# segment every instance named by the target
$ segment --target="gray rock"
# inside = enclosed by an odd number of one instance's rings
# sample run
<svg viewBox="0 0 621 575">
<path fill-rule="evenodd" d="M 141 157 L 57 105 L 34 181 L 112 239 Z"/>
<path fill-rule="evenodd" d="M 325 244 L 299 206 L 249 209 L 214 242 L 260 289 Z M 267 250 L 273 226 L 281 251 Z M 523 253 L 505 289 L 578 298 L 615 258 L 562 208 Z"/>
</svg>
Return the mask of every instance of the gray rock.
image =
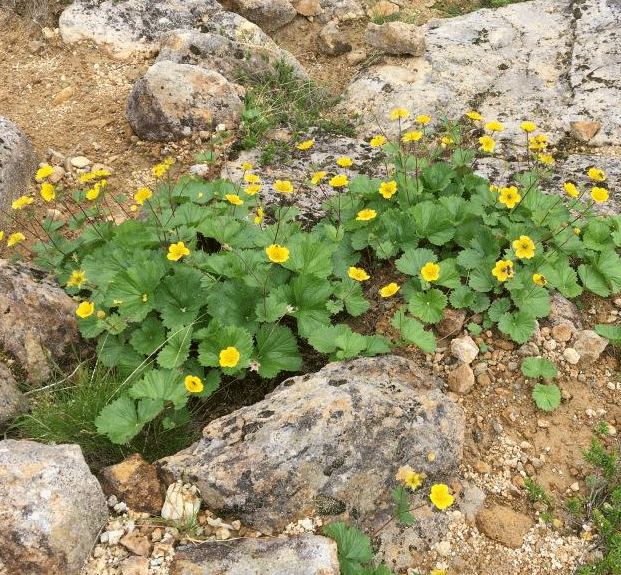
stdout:
<svg viewBox="0 0 621 575">
<path fill-rule="evenodd" d="M 581 363 L 586 364 L 591 364 L 597 360 L 609 342 L 607 339 L 602 337 L 592 330 L 583 330 L 576 333 L 573 347 L 578 354 L 579 354 Z"/>
<path fill-rule="evenodd" d="M 28 410 L 28 402 L 25 396 L 19 390 L 11 371 L 5 363 L 0 362 L 0 428 L 16 416 Z"/>
<path fill-rule="evenodd" d="M 166 60 L 180 64 L 191 64 L 217 72 L 232 82 L 238 81 L 240 75 L 254 81 L 260 81 L 274 74 L 276 65 L 281 61 L 293 67 L 295 74 L 300 80 L 307 81 L 309 77 L 300 63 L 287 51 L 279 48 L 255 25 L 239 17 L 263 35 L 265 39 L 260 36 L 256 44 L 250 41 L 253 37 L 236 40 L 220 34 L 199 32 L 192 30 L 176 30 L 165 35 L 162 39 L 157 62 Z"/>
<path fill-rule="evenodd" d="M 336 23 L 332 22 L 329 22 L 319 31 L 316 42 L 318 51 L 325 54 L 333 56 L 337 56 L 351 51 L 352 47 L 350 43 L 347 42 L 342 32 Z"/>
<path fill-rule="evenodd" d="M 320 0 L 322 12 L 318 15 L 318 20 L 323 24 L 333 20 L 343 22 L 357 20 L 365 17 L 365 12 L 361 3 L 356 0 Z"/>
<path fill-rule="evenodd" d="M 288 0 L 233 0 L 234 10 L 269 33 L 285 25 L 295 18 L 297 11 Z"/>
<path fill-rule="evenodd" d="M 96 540 L 99 530 L 106 520 L 108 515 L 105 499 L 98 482 L 90 472 L 77 445 L 48 446 L 29 441 L 0 440 L 0 515 L 2 522 L 0 533 L 0 572 L 14 574 L 57 575 L 61 573 L 70 575 L 78 573 Z"/>
<path fill-rule="evenodd" d="M 582 329 L 582 323 L 579 310 L 575 304 L 563 296 L 556 290 L 550 290 L 550 294 L 551 312 L 548 319 L 553 326 L 560 324 L 569 322 L 578 329 Z"/>
<path fill-rule="evenodd" d="M 45 272 L 20 264 L 11 264 L 6 260 L 0 260 L 0 346 L 15 356 L 26 373 L 29 383 L 40 383 L 52 374 L 52 362 L 61 363 L 75 359 L 74 349 L 81 340 L 75 315 L 76 303 L 55 283 L 46 278 Z"/>
<path fill-rule="evenodd" d="M 203 438 L 189 448 L 156 463 L 166 481 L 181 479 L 197 485 L 207 508 L 232 513 L 245 524 L 267 533 L 281 529 L 289 522 L 312 515 L 316 510 L 333 514 L 357 511 L 362 527 L 377 528 L 380 514 L 392 507 L 386 485 L 394 485 L 396 470 L 404 464 L 430 476 L 445 476 L 455 471 L 463 454 L 464 411 L 438 391 L 439 381 L 412 362 L 394 355 L 333 363 L 316 373 L 288 379 L 262 401 L 214 421 L 203 430 Z"/>
<path fill-rule="evenodd" d="M 532 2 L 514 4 L 494 10 L 483 9 L 460 17 L 430 21 L 425 27 L 425 55 L 396 74 L 393 66 L 376 66 L 358 76 L 347 89 L 341 109 L 349 113 L 360 113 L 363 121 L 360 130 L 366 134 L 377 130 L 377 118 L 388 133 L 395 134 L 397 126 L 389 121 L 388 114 L 393 107 L 406 107 L 413 116 L 422 112 L 437 118 L 441 114 L 457 118 L 470 109 L 476 108 L 486 120 L 498 119 L 504 123 L 506 129 L 498 135 L 500 140 L 516 143 L 524 138 L 518 124 L 525 120 L 533 121 L 550 136 L 550 142 L 554 143 L 570 133 L 572 121 L 598 121 L 601 127 L 589 142 L 593 145 L 621 144 L 621 109 L 618 104 L 621 94 L 619 78 L 619 25 L 621 18 L 617 4 L 587 0 L 577 8 L 570 0 L 536 0 Z"/>
<path fill-rule="evenodd" d="M 26 193 L 28 182 L 33 178 L 38 166 L 38 157 L 24 132 L 15 124 L 7 118 L 0 116 L 0 226 L 3 230 L 9 221 L 6 215 L 11 213 L 11 202 Z"/>
<path fill-rule="evenodd" d="M 325 537 L 313 535 L 298 535 L 290 538 L 253 539 L 239 538 L 229 541 L 224 545 L 220 542 L 213 542 L 177 547 L 170 568 L 170 575 L 183 575 L 189 573 L 196 575 L 211 575 L 215 573 L 230 575 L 340 575 L 336 542 Z"/>
<path fill-rule="evenodd" d="M 141 139 L 158 141 L 177 140 L 202 130 L 210 130 L 222 122 L 229 129 L 234 128 L 240 120 L 243 103 L 239 95 L 243 93 L 243 88 L 226 80 L 221 74 L 188 64 L 178 64 L 168 61 L 159 61 L 152 65 L 144 76 L 135 85 L 128 99 L 127 106 L 127 118 L 134 131 Z"/>
<path fill-rule="evenodd" d="M 369 22 L 365 31 L 365 40 L 368 45 L 382 52 L 390 54 L 408 54 L 414 56 L 420 56 L 424 54 L 425 50 L 425 45 L 424 34 L 421 27 L 397 21 L 384 23 L 380 25 Z"/>
<path fill-rule="evenodd" d="M 115 57 L 124 58 L 135 52 L 156 52 L 159 37 L 173 29 L 198 27 L 212 14 L 223 9 L 216 0 L 186 0 L 180 3 L 173 0 L 126 0 L 122 2 L 107 0 L 100 2 L 93 2 L 89 0 L 77 0 L 64 10 L 59 19 L 59 31 L 64 42 L 71 43 L 83 40 L 91 40 Z"/>
</svg>

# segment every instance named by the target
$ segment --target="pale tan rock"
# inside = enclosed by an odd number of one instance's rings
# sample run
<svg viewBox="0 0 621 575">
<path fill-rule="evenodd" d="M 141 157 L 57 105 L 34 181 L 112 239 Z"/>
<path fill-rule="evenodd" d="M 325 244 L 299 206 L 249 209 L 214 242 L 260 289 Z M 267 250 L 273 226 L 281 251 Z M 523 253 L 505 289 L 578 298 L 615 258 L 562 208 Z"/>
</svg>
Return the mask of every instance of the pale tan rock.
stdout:
<svg viewBox="0 0 621 575">
<path fill-rule="evenodd" d="M 562 322 L 552 327 L 551 334 L 555 341 L 563 343 L 570 340 L 576 328 L 569 322 Z"/>
<path fill-rule="evenodd" d="M 52 104 L 56 106 L 61 104 L 65 102 L 72 97 L 74 92 L 73 87 L 67 86 L 54 95 L 52 99 Z"/>
<path fill-rule="evenodd" d="M 124 575 L 148 575 L 149 571 L 149 558 L 138 556 L 131 556 L 120 562 L 121 574 Z"/>
<path fill-rule="evenodd" d="M 369 18 L 382 17 L 386 17 L 398 13 L 400 10 L 400 6 L 387 0 L 381 0 L 378 2 L 367 11 L 367 15 Z"/>
<path fill-rule="evenodd" d="M 447 337 L 451 335 L 457 335 L 461 330 L 465 321 L 466 313 L 464 310 L 455 310 L 448 307 L 444 311 L 444 316 L 442 320 L 436 324 L 435 329 L 436 332 L 439 337 Z"/>
<path fill-rule="evenodd" d="M 148 556 L 151 548 L 150 542 L 147 537 L 133 533 L 126 535 L 120 539 L 119 543 L 135 555 L 146 557 Z"/>
<path fill-rule="evenodd" d="M 469 364 L 476 358 L 479 353 L 479 348 L 473 339 L 469 336 L 462 336 L 464 337 L 454 338 L 451 342 L 451 351 L 452 355 L 459 359 L 462 363 Z"/>
<path fill-rule="evenodd" d="M 266 32 L 274 31 L 288 23 L 295 18 L 297 11 L 287 0 L 233 0 L 235 11 L 257 25 Z"/>
<path fill-rule="evenodd" d="M 580 361 L 582 364 L 589 365 L 596 361 L 609 343 L 609 341 L 602 337 L 592 330 L 583 330 L 576 333 L 576 338 L 573 347 L 580 357 Z"/>
<path fill-rule="evenodd" d="M 476 516 L 476 524 L 478 529 L 491 539 L 498 542 L 507 547 L 512 548 L 518 548 L 522 546 L 524 537 L 533 524 L 532 520 L 526 515 L 516 512 L 512 508 L 500 505 L 495 505 L 486 509 L 481 509 Z"/>
<path fill-rule="evenodd" d="M 354 66 L 363 62 L 367 57 L 366 51 L 361 49 L 353 51 L 347 54 L 346 59 L 349 65 Z"/>
<path fill-rule="evenodd" d="M 335 56 L 351 51 L 351 45 L 345 38 L 338 25 L 333 22 L 329 22 L 319 32 L 316 42 L 318 51 L 325 54 Z"/>
<path fill-rule="evenodd" d="M 4 362 L 0 362 L 0 427 L 18 415 L 28 410 L 28 402 L 25 396 L 18 390 L 16 382 L 9 368 Z"/>
<path fill-rule="evenodd" d="M 319 0 L 300 0 L 296 2 L 292 2 L 294 7 L 300 15 L 304 16 L 309 17 L 315 16 L 321 13 L 322 9 Z"/>
<path fill-rule="evenodd" d="M 591 140 L 598 132 L 601 126 L 600 122 L 588 121 L 575 121 L 570 123 L 572 135 L 582 142 L 587 142 Z"/>
<path fill-rule="evenodd" d="M 162 518 L 167 519 L 178 520 L 191 519 L 197 515 L 201 504 L 200 498 L 196 495 L 197 491 L 196 487 L 177 481 L 169 486 L 166 493 L 166 497 L 161 512 Z"/>
</svg>

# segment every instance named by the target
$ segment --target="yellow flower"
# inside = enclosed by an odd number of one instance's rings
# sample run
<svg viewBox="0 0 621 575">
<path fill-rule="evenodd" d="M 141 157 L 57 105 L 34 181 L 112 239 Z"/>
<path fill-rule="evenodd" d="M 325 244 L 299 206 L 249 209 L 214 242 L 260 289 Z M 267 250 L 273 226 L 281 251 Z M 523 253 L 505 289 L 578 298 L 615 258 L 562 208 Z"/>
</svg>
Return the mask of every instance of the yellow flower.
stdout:
<svg viewBox="0 0 621 575">
<path fill-rule="evenodd" d="M 134 204 L 132 204 L 129 209 L 130 209 L 131 212 L 136 212 L 138 209 L 138 205 Z"/>
<path fill-rule="evenodd" d="M 169 167 L 173 165 L 175 163 L 175 159 L 172 157 L 170 156 L 166 158 L 165 159 L 163 163 L 163 164 Z"/>
<path fill-rule="evenodd" d="M 156 165 L 151 168 L 152 173 L 155 178 L 160 178 L 164 176 L 169 170 L 172 163 L 168 160 Z"/>
<path fill-rule="evenodd" d="M 183 241 L 179 241 L 170 245 L 168 250 L 167 259 L 173 261 L 177 261 L 183 257 L 190 254 L 190 250 L 186 247 Z"/>
<path fill-rule="evenodd" d="M 449 145 L 454 143 L 453 139 L 447 136 L 441 138 L 441 143 L 442 147 L 445 147 Z"/>
<path fill-rule="evenodd" d="M 353 162 L 351 158 L 347 157 L 339 157 L 336 161 L 337 164 L 342 167 L 349 167 L 353 165 Z"/>
<path fill-rule="evenodd" d="M 574 227 L 573 230 L 574 234 L 578 236 L 580 235 L 581 231 L 582 230 L 578 227 Z"/>
<path fill-rule="evenodd" d="M 244 172 L 249 171 L 253 169 L 253 165 L 249 162 L 246 161 L 241 164 L 241 167 Z"/>
<path fill-rule="evenodd" d="M 577 188 L 573 183 L 568 181 L 563 183 L 563 187 L 565 191 L 569 196 L 574 197 L 578 197 L 579 193 L 578 189 Z"/>
<path fill-rule="evenodd" d="M 540 163 L 549 164 L 547 165 L 554 163 L 554 159 L 551 155 L 547 154 L 539 154 L 537 157 L 538 161 L 542 162 Z"/>
<path fill-rule="evenodd" d="M 503 124 L 497 121 L 493 121 L 486 123 L 484 126 L 485 130 L 494 132 L 497 131 L 502 131 L 504 128 Z"/>
<path fill-rule="evenodd" d="M 423 135 L 423 133 L 419 131 L 410 131 L 405 133 L 402 137 L 402 142 L 407 143 L 407 142 L 416 141 L 420 140 L 420 139 Z"/>
<path fill-rule="evenodd" d="M 4 237 L 4 231 L 0 231 L 0 242 Z"/>
<path fill-rule="evenodd" d="M 46 178 L 53 173 L 54 169 L 51 165 L 47 164 L 43 164 L 38 170 L 35 175 L 36 179 L 44 179 Z"/>
<path fill-rule="evenodd" d="M 396 193 L 397 189 L 397 185 L 396 181 L 390 181 L 388 182 L 381 182 L 379 192 L 385 199 L 389 199 Z"/>
<path fill-rule="evenodd" d="M 28 205 L 34 202 L 34 198 L 30 196 L 21 196 L 12 202 L 12 209 L 17 210 L 21 209 L 22 208 L 26 205 Z"/>
<path fill-rule="evenodd" d="M 78 177 L 78 181 L 81 183 L 86 183 L 101 177 L 106 177 L 111 175 L 110 171 L 102 170 L 95 170 L 90 172 L 85 173 Z"/>
<path fill-rule="evenodd" d="M 144 303 L 146 303 L 148 300 L 148 295 L 145 293 L 144 293 L 141 298 Z"/>
<path fill-rule="evenodd" d="M 393 282 L 383 287 L 379 290 L 379 295 L 380 293 L 381 297 L 386 298 L 393 296 L 400 288 L 396 283 Z"/>
<path fill-rule="evenodd" d="M 17 233 L 10 234 L 7 240 L 7 246 L 10 247 L 20 242 L 21 241 L 25 240 L 25 238 L 24 234 L 20 232 L 15 232 Z"/>
<path fill-rule="evenodd" d="M 404 486 L 409 487 L 413 490 L 415 490 L 421 486 L 423 481 L 425 477 L 425 473 L 418 473 L 413 470 L 410 466 L 403 466 L 398 469 L 396 476 L 396 480 L 403 484 Z"/>
<path fill-rule="evenodd" d="M 590 194 L 592 199 L 597 203 L 601 203 L 607 201 L 609 197 L 606 189 L 601 187 L 592 187 Z"/>
<path fill-rule="evenodd" d="M 119 306 L 122 305 L 123 301 L 119 299 L 115 299 L 114 298 L 113 303 L 115 306 Z"/>
<path fill-rule="evenodd" d="M 261 185 L 257 184 L 250 184 L 244 188 L 244 190 L 247 195 L 252 195 L 250 196 L 257 194 L 261 189 Z"/>
<path fill-rule="evenodd" d="M 515 251 L 517 258 L 522 259 L 529 259 L 534 257 L 535 249 L 535 245 L 529 236 L 523 235 L 516 240 L 512 242 L 512 246 Z"/>
<path fill-rule="evenodd" d="M 499 196 L 498 201 L 506 206 L 511 209 L 521 200 L 521 196 L 515 186 L 509 186 L 511 187 L 501 188 Z"/>
<path fill-rule="evenodd" d="M 432 262 L 427 262 L 421 269 L 421 274 L 424 279 L 428 282 L 436 281 L 439 277 L 439 272 L 440 268 L 439 265 Z"/>
<path fill-rule="evenodd" d="M 329 184 L 330 186 L 335 188 L 340 187 L 344 187 L 348 185 L 348 180 L 346 175 L 341 174 L 333 177 L 329 180 Z"/>
<path fill-rule="evenodd" d="M 200 378 L 196 376 L 187 375 L 184 380 L 184 384 L 187 391 L 191 393 L 199 393 L 204 390 L 203 384 Z"/>
<path fill-rule="evenodd" d="M 482 151 L 490 153 L 494 151 L 495 145 L 496 144 L 494 140 L 489 136 L 486 135 L 479 138 L 480 148 Z"/>
<path fill-rule="evenodd" d="M 314 140 L 312 139 L 304 141 L 297 145 L 298 150 L 307 150 L 311 148 L 314 144 Z"/>
<path fill-rule="evenodd" d="M 75 313 L 82 318 L 86 318 L 93 314 L 95 306 L 93 302 L 83 301 L 85 302 L 80 303 Z"/>
<path fill-rule="evenodd" d="M 376 217 L 376 211 L 371 209 L 365 209 L 358 212 L 356 219 L 358 221 L 367 221 L 372 219 Z"/>
<path fill-rule="evenodd" d="M 250 183 L 257 183 L 260 181 L 260 177 L 256 174 L 250 173 L 245 173 L 244 178 L 245 182 Z"/>
<path fill-rule="evenodd" d="M 536 127 L 535 123 L 529 121 L 525 121 L 520 124 L 521 129 L 524 131 L 528 133 L 533 131 L 537 128 Z"/>
<path fill-rule="evenodd" d="M 447 571 L 445 569 L 435 568 L 431 570 L 429 575 L 447 575 Z"/>
<path fill-rule="evenodd" d="M 386 143 L 386 139 L 383 135 L 380 135 L 376 136 L 370 140 L 370 145 L 374 147 L 382 146 L 382 145 Z"/>
<path fill-rule="evenodd" d="M 244 203 L 243 201 L 238 195 L 234 194 L 225 194 L 225 199 L 232 204 L 236 206 L 242 205 Z"/>
<path fill-rule="evenodd" d="M 230 346 L 220 351 L 219 358 L 219 363 L 221 367 L 234 367 L 238 364 L 240 357 L 240 352 L 234 347 Z"/>
<path fill-rule="evenodd" d="M 500 188 L 496 185 L 490 185 L 489 188 L 490 193 L 498 193 L 499 189 Z"/>
<path fill-rule="evenodd" d="M 441 510 L 445 510 L 453 504 L 454 500 L 453 496 L 448 492 L 448 486 L 444 484 L 434 484 L 431 488 L 430 494 L 430 498 L 432 502 L 437 508 Z"/>
<path fill-rule="evenodd" d="M 268 257 L 272 262 L 277 263 L 283 263 L 289 259 L 290 251 L 286 247 L 276 244 L 272 244 L 265 250 Z"/>
<path fill-rule="evenodd" d="M 421 114 L 416 117 L 415 121 L 419 124 L 424 125 L 428 124 L 431 120 L 431 117 L 427 115 L 423 115 Z"/>
<path fill-rule="evenodd" d="M 408 111 L 404 108 L 396 108 L 391 111 L 390 116 L 391 121 L 394 121 L 400 119 L 405 119 L 409 117 L 409 115 Z"/>
<path fill-rule="evenodd" d="M 96 315 L 98 319 L 102 320 L 103 319 L 106 317 L 106 313 L 102 310 L 99 310 Z"/>
<path fill-rule="evenodd" d="M 152 197 L 152 193 L 150 189 L 146 187 L 142 187 L 144 188 L 139 189 L 137 193 L 133 196 L 135 201 L 138 205 L 142 205 L 144 201 Z"/>
<path fill-rule="evenodd" d="M 273 185 L 273 189 L 278 192 L 287 194 L 292 193 L 294 189 L 290 181 L 286 180 L 276 180 Z"/>
<path fill-rule="evenodd" d="M 492 275 L 493 275 L 497 278 L 499 282 L 503 282 L 509 279 L 514 276 L 513 263 L 511 260 L 500 260 L 495 263 L 495 266 L 492 271 Z"/>
<path fill-rule="evenodd" d="M 263 221 L 264 217 L 264 212 L 262 207 L 258 207 L 256 213 L 258 215 L 256 215 L 253 220 L 255 222 L 253 223 L 258 225 Z"/>
<path fill-rule="evenodd" d="M 52 184 L 46 182 L 41 185 L 40 193 L 43 199 L 47 202 L 51 201 L 51 200 L 55 199 L 55 190 Z"/>
<path fill-rule="evenodd" d="M 327 175 L 327 171 L 318 171 L 313 174 L 313 175 L 311 179 L 311 184 L 316 185 Z"/>
<path fill-rule="evenodd" d="M 606 179 L 606 175 L 604 171 L 605 170 L 598 169 L 594 167 L 592 167 L 588 169 L 587 174 L 590 178 L 596 181 L 601 182 L 605 181 Z"/>
<path fill-rule="evenodd" d="M 94 200 L 98 197 L 101 190 L 101 189 L 107 185 L 107 181 L 106 180 L 102 180 L 94 184 L 93 188 L 92 188 L 87 192 L 86 197 L 89 200 Z"/>
<path fill-rule="evenodd" d="M 532 276 L 532 279 L 535 284 L 539 286 L 544 286 L 547 284 L 547 280 L 544 275 L 534 273 Z"/>
<path fill-rule="evenodd" d="M 370 277 L 365 270 L 361 268 L 357 268 L 352 266 L 348 270 L 348 275 L 350 278 L 360 282 L 368 280 Z"/>
<path fill-rule="evenodd" d="M 81 270 L 73 270 L 71 275 L 66 285 L 68 287 L 72 287 L 74 286 L 79 288 L 86 279 L 85 272 Z"/>
<path fill-rule="evenodd" d="M 482 117 L 478 112 L 474 111 L 470 111 L 465 114 L 469 119 L 470 119 L 474 121 L 481 121 L 482 119 Z"/>
</svg>

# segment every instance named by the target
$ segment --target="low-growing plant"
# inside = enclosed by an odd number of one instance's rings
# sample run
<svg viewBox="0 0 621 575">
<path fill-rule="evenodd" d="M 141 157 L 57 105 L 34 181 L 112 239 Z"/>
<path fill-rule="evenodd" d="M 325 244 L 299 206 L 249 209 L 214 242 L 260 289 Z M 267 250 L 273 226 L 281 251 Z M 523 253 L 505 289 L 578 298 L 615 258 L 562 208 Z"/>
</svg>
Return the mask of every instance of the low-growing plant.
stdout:
<svg viewBox="0 0 621 575">
<path fill-rule="evenodd" d="M 549 360 L 539 357 L 530 357 L 523 360 L 521 366 L 521 370 L 524 375 L 530 378 L 542 378 L 545 380 L 549 380 L 557 376 L 558 371 L 556 365 Z M 558 387 L 554 384 L 548 385 L 538 383 L 533 387 L 532 394 L 532 398 L 539 409 L 548 412 L 552 411 L 560 405 L 561 401 L 561 393 Z"/>
<path fill-rule="evenodd" d="M 494 327 L 521 344 L 533 335 L 537 319 L 550 314 L 550 287 L 571 298 L 586 289 L 605 296 L 621 289 L 620 216 L 594 217 L 591 206 L 607 199 L 604 173 L 592 167 L 588 175 L 598 184 L 589 191 L 568 181 L 563 186 L 568 197 L 543 193 L 539 185 L 552 158 L 546 152 L 544 135 L 532 136 L 533 123 L 523 122 L 526 144 L 523 157 L 528 170 L 515 176 L 517 184 L 499 189 L 472 171 L 476 154 L 491 154 L 497 143 L 488 135 L 479 137 L 479 150 L 467 148 L 466 139 L 476 137 L 480 115 L 467 113 L 473 125 L 463 136 L 454 123 L 438 134 L 429 129 L 430 118 L 421 114 L 407 128 L 408 111 L 396 108 L 391 114 L 400 135 L 394 143 L 380 133 L 369 142 L 383 151 L 387 167 L 383 178 L 354 174 L 355 158 L 339 157 L 332 170 L 310 173 L 306 184 L 322 197 L 326 215 L 310 226 L 298 221 L 299 210 L 289 203 L 295 188 L 290 180 L 276 180 L 271 187 L 283 198 L 281 204 L 265 205 L 260 174 L 244 164 L 243 182 L 209 181 L 190 176 L 166 179 L 173 159 L 152 168 L 160 183 L 155 190 L 143 188 L 134 193 L 132 207 L 106 193 L 106 173 L 90 172 L 80 177 L 85 189 L 71 193 L 45 181 L 53 169 L 46 165 L 38 172 L 43 200 L 66 210 L 74 237 L 65 237 L 63 222 L 47 218 L 38 227 L 31 217 L 34 197 L 26 195 L 12 203 L 21 223 L 42 240 L 34 247 L 37 264 L 54 273 L 79 304 L 76 311 L 83 336 L 98 339 L 98 361 L 123 376 L 121 392 L 97 417 L 97 429 L 119 444 L 128 441 L 148 423 L 157 420 L 167 430 L 187 421 L 189 397 L 207 398 L 219 385 L 222 378 L 242 378 L 249 369 L 268 379 L 301 367 L 300 342 L 333 360 L 388 353 L 394 343 L 409 342 L 430 353 L 436 349 L 436 339 L 429 326 L 441 320 L 448 305 L 483 315 L 484 328 Z M 393 338 L 355 333 L 345 320 L 366 313 L 373 298 L 399 300 L 390 321 L 395 330 Z M 7 247 L 21 245 L 26 235 L 19 231 L 8 236 Z M 299 143 L 294 153 L 303 157 L 314 144 L 312 140 Z M 495 121 L 481 126 L 490 134 L 500 131 L 503 125 Z M 110 213 L 125 210 L 127 219 L 117 225 Z M 380 286 L 374 278 L 380 267 L 389 283 Z M 585 204 L 580 201 L 587 192 L 592 199 Z M 140 209 L 140 219 L 128 217 Z"/>
</svg>

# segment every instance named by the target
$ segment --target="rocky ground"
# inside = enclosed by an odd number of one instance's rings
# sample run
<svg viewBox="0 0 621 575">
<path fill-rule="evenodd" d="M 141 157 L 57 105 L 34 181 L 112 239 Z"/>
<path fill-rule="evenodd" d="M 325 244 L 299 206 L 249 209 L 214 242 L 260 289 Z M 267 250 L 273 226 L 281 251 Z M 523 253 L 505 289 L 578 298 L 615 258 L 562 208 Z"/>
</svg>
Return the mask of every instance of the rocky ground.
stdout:
<svg viewBox="0 0 621 575">
<path fill-rule="evenodd" d="M 482 350 L 472 364 L 474 383 L 469 386 L 454 376 L 446 392 L 466 410 L 466 445 L 460 477 L 452 478 L 451 486 L 456 494 L 464 493 L 464 504 L 449 513 L 450 521 L 442 540 L 429 551 L 414 558 L 410 572 L 428 573 L 433 567 L 447 568 L 449 573 L 516 575 L 570 574 L 575 565 L 597 552 L 590 537 L 590 525 L 575 525 L 563 507 L 567 497 L 587 493 L 584 479 L 591 470 L 581 457 L 596 426 L 604 421 L 611 436 L 616 436 L 621 424 L 618 352 L 609 346 L 593 364 L 574 364 L 566 331 L 544 324 L 535 345 L 518 347 L 488 330 L 473 338 Z M 0 59 L 0 113 L 10 118 L 27 133 L 43 160 L 61 160 L 68 173 L 76 170 L 70 159 L 82 156 L 111 168 L 110 190 L 128 193 L 153 183 L 150 167 L 166 156 L 174 155 L 179 171 L 193 163 L 193 156 L 209 147 L 209 137 L 199 137 L 173 144 L 155 144 L 138 141 L 124 117 L 125 103 L 135 80 L 144 74 L 151 61 L 137 56 L 121 61 L 105 55 L 88 42 L 67 46 L 60 39 L 52 21 L 38 23 L 0 12 Z M 114 500 L 108 502 L 116 515 L 109 521 L 83 573 L 119 575 L 166 574 L 177 544 L 210 537 L 219 540 L 260 535 L 244 528 L 235 517 L 218 520 L 205 511 L 198 515 L 199 525 L 187 531 L 126 510 Z M 332 94 L 339 94 L 358 70 L 376 61 L 376 54 L 330 57 L 316 54 L 311 41 L 320 26 L 311 19 L 299 17 L 273 34 L 273 38 L 297 57 L 315 81 L 327 84 Z M 554 361 L 560 369 L 557 383 L 562 390 L 563 404 L 550 415 L 537 410 L 529 394 L 534 382 L 522 376 L 518 367 L 525 356 L 540 354 Z M 568 323 L 588 329 L 597 323 L 619 324 L 621 302 L 584 297 L 581 310 Z M 457 364 L 446 337 L 432 357 L 413 349 L 402 349 L 399 353 L 426 363 L 435 373 L 448 379 Z M 550 523 L 540 520 L 547 507 L 529 500 L 523 484 L 527 476 L 543 487 L 555 500 Z M 424 1 L 404 3 L 403 11 L 419 25 L 432 16 L 443 16 L 443 9 Z M 496 506 L 490 520 L 476 523 L 467 510 L 468 501 L 475 506 L 480 488 Z M 356 51 L 364 23 L 353 21 L 341 26 Z M 320 531 L 321 519 L 311 518 L 288 527 L 288 533 Z M 519 523 L 525 534 L 524 543 L 514 548 L 507 538 Z M 381 317 L 368 316 L 366 329 L 385 329 Z M 384 63 L 398 62 L 398 58 L 383 56 Z M 508 508 L 519 514 L 518 518 L 511 516 Z"/>
</svg>

